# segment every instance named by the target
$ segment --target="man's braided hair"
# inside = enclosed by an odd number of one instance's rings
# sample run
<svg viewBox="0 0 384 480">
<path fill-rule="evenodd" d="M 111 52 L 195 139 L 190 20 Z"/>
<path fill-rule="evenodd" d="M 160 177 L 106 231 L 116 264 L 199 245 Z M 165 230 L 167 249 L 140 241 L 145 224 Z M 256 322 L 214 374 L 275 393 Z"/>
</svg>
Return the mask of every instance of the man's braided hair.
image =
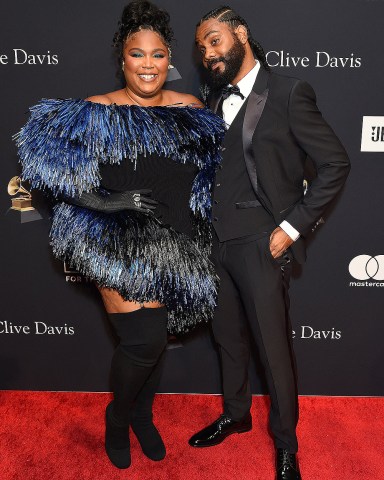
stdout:
<svg viewBox="0 0 384 480">
<path fill-rule="evenodd" d="M 247 29 L 248 40 L 252 50 L 255 56 L 266 70 L 270 72 L 270 68 L 267 62 L 265 54 L 263 49 L 259 43 L 253 39 L 251 32 L 248 25 L 246 21 L 229 6 L 221 6 L 212 10 L 202 17 L 197 26 L 198 27 L 205 21 L 212 19 L 214 19 L 220 22 L 225 23 L 233 30 L 237 28 L 239 25 L 243 25 Z"/>
</svg>

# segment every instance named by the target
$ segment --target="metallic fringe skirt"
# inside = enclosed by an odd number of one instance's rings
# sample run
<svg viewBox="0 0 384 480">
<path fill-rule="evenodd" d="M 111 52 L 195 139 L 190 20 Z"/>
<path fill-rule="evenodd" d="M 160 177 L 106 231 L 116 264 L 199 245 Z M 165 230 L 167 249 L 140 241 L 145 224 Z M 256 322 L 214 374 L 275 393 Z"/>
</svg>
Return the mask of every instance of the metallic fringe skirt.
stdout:
<svg viewBox="0 0 384 480">
<path fill-rule="evenodd" d="M 134 212 L 102 213 L 67 204 L 62 203 L 55 206 L 51 234 L 51 243 L 54 255 L 59 259 L 69 264 L 81 273 L 95 281 L 99 286 L 114 289 L 126 300 L 140 302 L 158 301 L 164 304 L 168 311 L 168 331 L 173 334 L 184 334 L 199 324 L 207 322 L 212 319 L 217 297 L 218 280 L 212 264 L 189 237 L 159 223 L 155 218 Z"/>
</svg>

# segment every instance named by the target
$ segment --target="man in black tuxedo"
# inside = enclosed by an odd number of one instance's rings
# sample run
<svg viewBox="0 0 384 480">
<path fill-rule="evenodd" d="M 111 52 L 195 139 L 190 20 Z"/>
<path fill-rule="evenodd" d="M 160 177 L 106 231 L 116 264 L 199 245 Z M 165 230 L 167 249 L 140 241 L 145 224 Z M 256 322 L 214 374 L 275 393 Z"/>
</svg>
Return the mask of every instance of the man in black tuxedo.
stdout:
<svg viewBox="0 0 384 480">
<path fill-rule="evenodd" d="M 318 224 L 325 209 L 341 189 L 350 169 L 348 157 L 342 145 L 317 108 L 314 90 L 305 82 L 271 73 L 261 46 L 253 39 L 247 23 L 229 7 L 220 7 L 206 14 L 197 26 L 196 42 L 213 87 L 210 103 L 211 108 L 223 117 L 228 127 L 223 147 L 222 167 L 217 171 L 213 194 L 212 222 L 214 230 L 213 257 L 221 282 L 217 311 L 212 326 L 220 354 L 223 378 L 224 412 L 216 421 L 193 436 L 188 443 L 195 447 L 208 447 L 221 443 L 229 434 L 249 431 L 253 425 L 250 413 L 251 397 L 248 379 L 249 351 L 249 334 L 254 338 L 264 368 L 271 401 L 270 426 L 276 449 L 276 472 L 278 480 L 301 479 L 296 457 L 298 447 L 296 433 L 298 414 L 297 384 L 290 322 L 288 315 L 289 303 L 288 290 L 292 260 L 303 263 L 305 259 L 304 239 Z M 305 164 L 310 159 L 317 173 L 306 194 L 303 185 Z"/>
</svg>

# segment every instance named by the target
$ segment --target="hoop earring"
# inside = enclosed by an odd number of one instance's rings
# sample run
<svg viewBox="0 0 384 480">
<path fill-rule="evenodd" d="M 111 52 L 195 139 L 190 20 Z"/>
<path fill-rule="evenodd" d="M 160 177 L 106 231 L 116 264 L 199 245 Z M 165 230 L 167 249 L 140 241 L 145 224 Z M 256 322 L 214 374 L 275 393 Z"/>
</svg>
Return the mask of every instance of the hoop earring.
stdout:
<svg viewBox="0 0 384 480">
<path fill-rule="evenodd" d="M 122 71 L 124 71 L 125 65 L 124 59 L 122 62 Z"/>
</svg>

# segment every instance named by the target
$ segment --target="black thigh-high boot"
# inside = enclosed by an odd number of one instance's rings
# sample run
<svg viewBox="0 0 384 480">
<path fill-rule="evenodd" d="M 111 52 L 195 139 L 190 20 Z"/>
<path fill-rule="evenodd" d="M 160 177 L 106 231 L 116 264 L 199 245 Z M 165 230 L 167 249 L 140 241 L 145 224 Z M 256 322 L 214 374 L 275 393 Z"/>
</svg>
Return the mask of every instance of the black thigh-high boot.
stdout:
<svg viewBox="0 0 384 480">
<path fill-rule="evenodd" d="M 112 463 L 119 468 L 128 468 L 131 462 L 130 455 L 129 426 L 131 419 L 133 405 L 139 393 L 155 368 L 167 342 L 167 314 L 166 308 L 144 308 L 128 313 L 108 314 L 116 333 L 120 339 L 120 343 L 113 355 L 111 369 L 111 380 L 114 399 L 107 408 L 106 415 L 106 451 Z"/>
<path fill-rule="evenodd" d="M 138 439 L 144 454 L 152 460 L 157 461 L 162 460 L 166 454 L 166 448 L 157 429 L 153 423 L 153 413 L 152 409 L 154 400 L 160 381 L 165 355 L 165 350 L 136 398 L 132 413 L 131 422 L 132 429 Z"/>
</svg>

